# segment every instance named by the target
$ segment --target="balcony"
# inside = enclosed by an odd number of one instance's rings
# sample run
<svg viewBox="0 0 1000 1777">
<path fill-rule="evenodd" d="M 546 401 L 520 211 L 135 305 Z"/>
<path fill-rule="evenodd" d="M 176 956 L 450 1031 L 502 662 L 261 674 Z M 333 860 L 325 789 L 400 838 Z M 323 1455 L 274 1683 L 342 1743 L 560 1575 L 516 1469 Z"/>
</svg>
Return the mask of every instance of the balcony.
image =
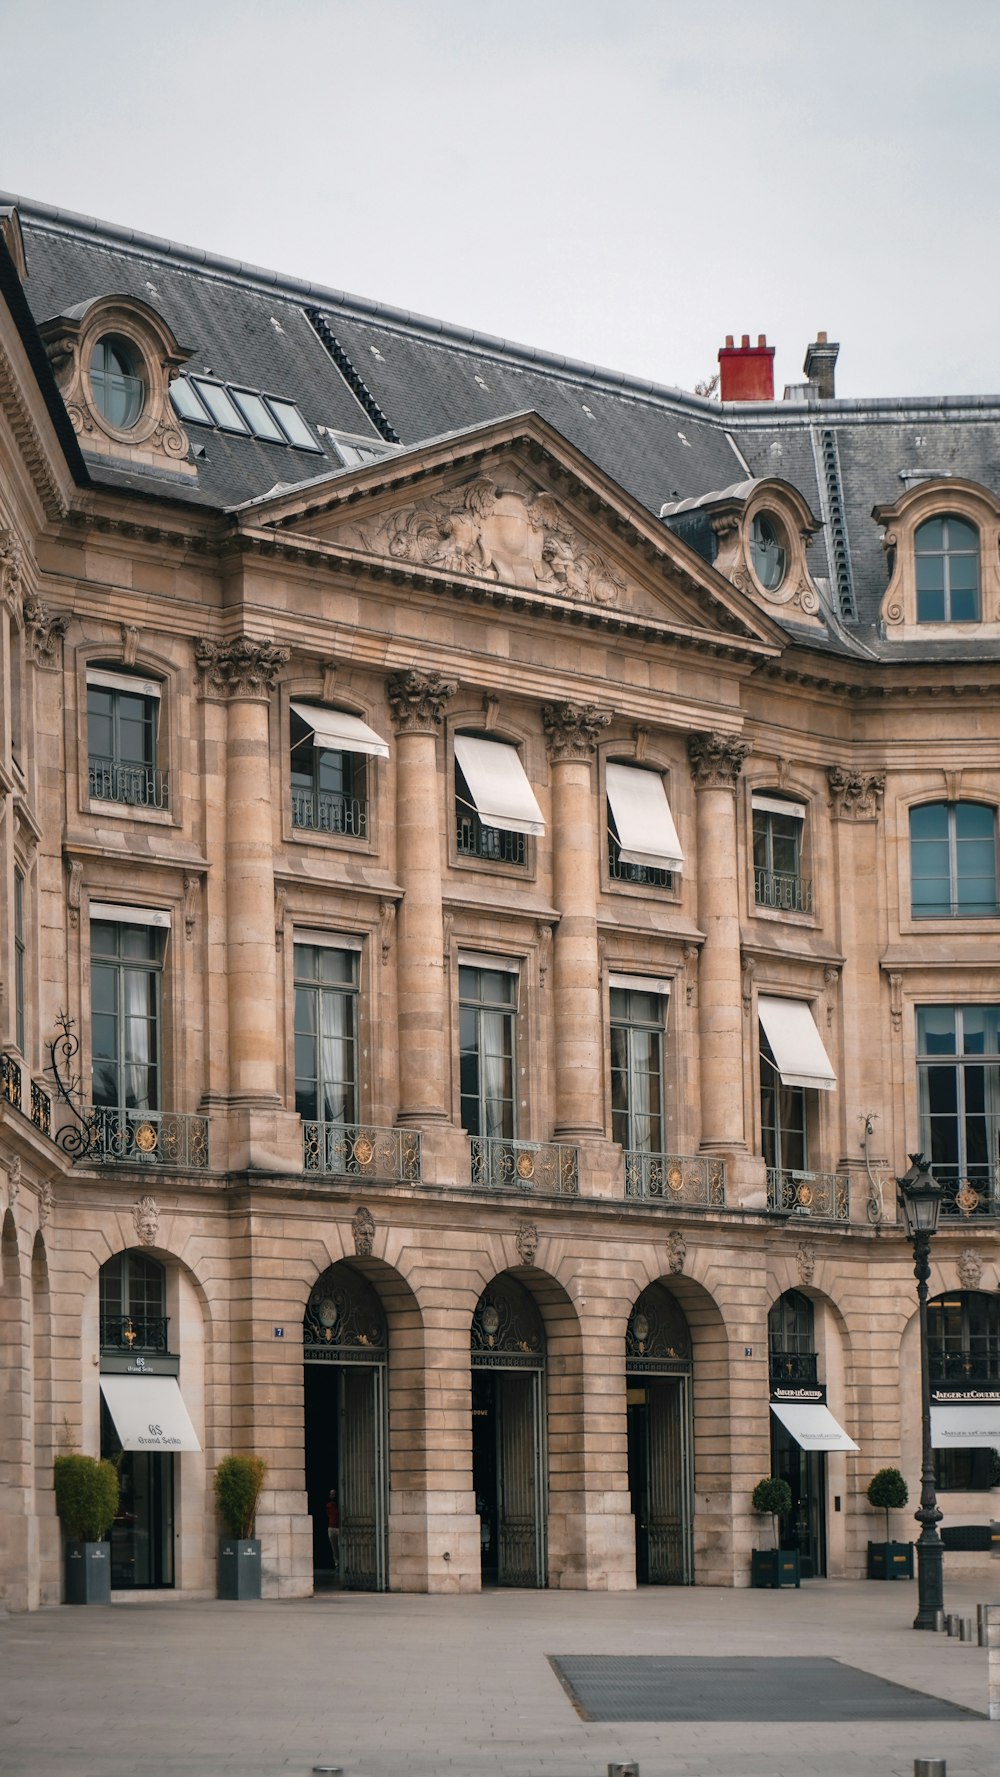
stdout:
<svg viewBox="0 0 1000 1777">
<path fill-rule="evenodd" d="M 52 1137 L 52 1107 L 50 1094 L 35 1082 L 31 1081 L 31 1121 L 40 1133 L 50 1138 Z"/>
<path fill-rule="evenodd" d="M 23 1110 L 22 1095 L 22 1077 L 20 1065 L 10 1056 L 4 1053 L 0 1057 L 0 1097 L 18 1111 Z"/>
<path fill-rule="evenodd" d="M 23 1114 L 30 1115 L 31 1122 L 40 1133 L 52 1139 L 52 1115 L 51 1098 L 48 1092 L 33 1080 L 28 1081 L 30 1097 L 29 1105 L 26 1109 L 21 1065 L 12 1057 L 4 1053 L 0 1058 L 0 1099 L 6 1102 Z"/>
<path fill-rule="evenodd" d="M 767 1172 L 767 1206 L 769 1211 L 806 1218 L 848 1223 L 850 1217 L 850 1189 L 847 1174 L 783 1171 L 769 1168 Z"/>
<path fill-rule="evenodd" d="M 672 1207 L 700 1209 L 724 1209 L 726 1201 L 726 1167 L 722 1159 L 648 1153 L 636 1150 L 626 1150 L 624 1156 L 625 1197 L 632 1199 L 641 1199 L 667 1203 Z"/>
<path fill-rule="evenodd" d="M 292 826 L 296 829 L 363 839 L 368 837 L 369 810 L 367 800 L 330 792 L 315 792 L 292 790 Z"/>
<path fill-rule="evenodd" d="M 769 1354 L 769 1379 L 772 1390 L 776 1387 L 818 1386 L 818 1360 L 816 1352 L 786 1352 L 771 1350 Z"/>
<path fill-rule="evenodd" d="M 480 1191 L 509 1190 L 548 1195 L 579 1195 L 579 1153 L 576 1147 L 553 1143 L 534 1143 L 474 1136 L 470 1140 L 472 1188 Z"/>
<path fill-rule="evenodd" d="M 523 833 L 485 826 L 474 813 L 460 812 L 457 819 L 456 832 L 456 848 L 459 856 L 483 859 L 490 862 L 523 867 L 526 861 L 526 839 Z"/>
<path fill-rule="evenodd" d="M 622 882 L 650 887 L 670 889 L 673 885 L 673 877 L 671 872 L 658 867 L 621 861 L 620 844 L 614 833 L 608 832 L 608 857 L 609 877 L 612 882 Z"/>
<path fill-rule="evenodd" d="M 932 1164 L 933 1174 L 943 1188 L 941 1207 L 941 1219 L 981 1221 L 1000 1217 L 1000 1177 L 995 1169 L 987 1166 L 969 1167 L 962 1172 L 956 1167 Z"/>
<path fill-rule="evenodd" d="M 84 1111 L 86 1132 L 77 1156 L 86 1163 L 173 1167 L 203 1170 L 209 1166 L 209 1127 L 207 1118 L 172 1113 L 122 1109 L 115 1107 L 90 1107 Z"/>
<path fill-rule="evenodd" d="M 303 1168 L 306 1173 L 317 1173 L 327 1177 L 363 1178 L 388 1182 L 417 1183 L 421 1176 L 421 1150 L 419 1133 L 408 1129 L 353 1126 L 325 1122 L 303 1121 Z"/>
<path fill-rule="evenodd" d="M 100 1340 L 102 1353 L 123 1353 L 128 1354 L 165 1353 L 169 1351 L 168 1338 L 169 1316 L 102 1316 L 100 1326 Z"/>
<path fill-rule="evenodd" d="M 118 759 L 91 755 L 89 759 L 89 792 L 91 799 L 123 805 L 164 810 L 169 807 L 169 774 L 155 767 L 123 761 Z"/>
<path fill-rule="evenodd" d="M 757 867 L 754 871 L 756 905 L 762 907 L 787 912 L 812 913 L 812 882 L 795 874 L 780 873 Z"/>
</svg>

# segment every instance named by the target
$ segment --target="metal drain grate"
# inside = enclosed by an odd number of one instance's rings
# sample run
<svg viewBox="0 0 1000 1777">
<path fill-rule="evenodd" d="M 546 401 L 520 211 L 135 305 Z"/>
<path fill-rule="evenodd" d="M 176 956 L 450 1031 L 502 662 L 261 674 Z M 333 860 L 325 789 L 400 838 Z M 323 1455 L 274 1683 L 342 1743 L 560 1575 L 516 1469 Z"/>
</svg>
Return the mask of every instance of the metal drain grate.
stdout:
<svg viewBox="0 0 1000 1777">
<path fill-rule="evenodd" d="M 739 1722 L 857 1722 L 887 1720 L 937 1720 L 957 1717 L 979 1719 L 976 1712 L 904 1687 L 831 1658 L 794 1658 L 666 1656 L 549 1656 L 550 1662 L 583 1719 L 593 1721 L 662 1722 L 734 1721 Z"/>
</svg>

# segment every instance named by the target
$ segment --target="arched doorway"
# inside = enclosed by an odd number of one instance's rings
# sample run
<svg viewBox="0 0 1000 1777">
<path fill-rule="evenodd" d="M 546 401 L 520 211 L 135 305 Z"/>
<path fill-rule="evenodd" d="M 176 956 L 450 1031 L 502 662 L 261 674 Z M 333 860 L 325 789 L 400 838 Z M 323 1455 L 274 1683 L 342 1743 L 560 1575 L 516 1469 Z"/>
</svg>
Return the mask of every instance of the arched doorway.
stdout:
<svg viewBox="0 0 1000 1777">
<path fill-rule="evenodd" d="M 628 1411 L 628 1469 L 636 1538 L 636 1577 L 639 1584 L 689 1584 L 693 1582 L 692 1411 L 691 1401 L 692 1343 L 686 1316 L 674 1296 L 662 1285 L 654 1282 L 640 1295 L 630 1317 L 626 1334 L 626 1380 Z"/>
<path fill-rule="evenodd" d="M 120 1488 L 118 1513 L 110 1531 L 111 1585 L 114 1590 L 169 1588 L 174 1586 L 174 1456 L 172 1451 L 128 1448 L 108 1402 L 105 1383 L 123 1372 L 176 1374 L 176 1359 L 170 1356 L 164 1267 L 153 1256 L 131 1248 L 109 1259 L 100 1270 L 101 1420 L 101 1455 L 117 1466 Z"/>
<path fill-rule="evenodd" d="M 804 1448 L 773 1410 L 771 1414 L 771 1473 L 787 1481 L 793 1498 L 790 1511 L 779 1520 L 779 1547 L 798 1550 L 802 1578 L 826 1577 L 827 1566 L 826 1494 L 827 1490 L 826 1451 Z M 825 1401 L 825 1389 L 819 1381 L 814 1306 L 811 1299 L 799 1291 L 789 1290 L 777 1299 L 768 1314 L 769 1377 L 772 1400 Z"/>
<path fill-rule="evenodd" d="M 483 1584 L 544 1588 L 546 1581 L 546 1511 L 545 1330 L 538 1307 L 526 1287 L 508 1273 L 495 1278 L 482 1293 L 473 1318 L 471 1338 L 474 1490 L 480 1525 Z"/>
<path fill-rule="evenodd" d="M 314 1542 L 315 1582 L 355 1590 L 385 1590 L 387 1569 L 386 1384 L 388 1337 L 386 1317 L 378 1295 L 366 1278 L 347 1262 L 337 1262 L 322 1274 L 311 1291 L 304 1318 L 304 1370 L 306 1479 Z"/>
</svg>

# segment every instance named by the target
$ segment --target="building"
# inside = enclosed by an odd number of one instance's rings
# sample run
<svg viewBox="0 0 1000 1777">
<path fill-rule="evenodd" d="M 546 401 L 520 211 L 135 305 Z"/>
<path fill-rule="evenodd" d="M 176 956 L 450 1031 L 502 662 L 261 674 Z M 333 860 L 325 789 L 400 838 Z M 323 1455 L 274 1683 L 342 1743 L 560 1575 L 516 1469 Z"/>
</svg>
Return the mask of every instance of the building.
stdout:
<svg viewBox="0 0 1000 1777">
<path fill-rule="evenodd" d="M 724 346 L 720 403 L 533 352 L 10 197 L 0 219 L 0 566 L 3 624 L 0 1192 L 3 1332 L 1 1572 L 11 1608 L 60 1598 L 60 1542 L 50 1478 L 58 1450 L 122 1453 L 123 1510 L 111 1537 L 114 1586 L 214 1590 L 213 1466 L 230 1449 L 256 1450 L 269 1464 L 259 1523 L 269 1595 L 302 1596 L 319 1583 L 457 1592 L 488 1582 L 604 1589 L 648 1582 L 747 1584 L 756 1480 L 786 1473 L 796 1502 L 781 1532 L 813 1576 L 859 1574 L 877 1526 L 863 1489 L 884 1462 L 919 1472 L 912 1258 L 895 1216 L 893 1175 L 924 1147 L 948 1189 L 933 1270 L 932 1349 L 941 1388 L 939 1478 L 949 1520 L 975 1545 L 999 1468 L 960 1396 L 1000 1389 L 997 1265 L 1000 975 L 996 834 L 1000 649 L 1000 401 L 838 401 L 835 345 L 817 336 L 800 386 L 773 400 L 767 342 Z M 325 1508 L 335 1489 L 341 1521 L 335 1574 Z"/>
</svg>

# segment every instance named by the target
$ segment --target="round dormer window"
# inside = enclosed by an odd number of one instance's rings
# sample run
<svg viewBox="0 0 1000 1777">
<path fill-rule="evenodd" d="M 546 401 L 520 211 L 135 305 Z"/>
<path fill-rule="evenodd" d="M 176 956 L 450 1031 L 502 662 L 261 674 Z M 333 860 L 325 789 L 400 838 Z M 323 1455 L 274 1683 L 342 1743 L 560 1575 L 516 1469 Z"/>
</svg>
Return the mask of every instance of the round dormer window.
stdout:
<svg viewBox="0 0 1000 1777">
<path fill-rule="evenodd" d="M 753 568 L 759 582 L 766 591 L 773 592 L 779 589 L 786 576 L 788 555 L 784 530 L 772 515 L 763 512 L 757 514 L 752 521 L 751 538 L 751 551 Z"/>
<path fill-rule="evenodd" d="M 90 362 L 90 380 L 95 405 L 108 426 L 117 430 L 128 430 L 136 424 L 142 412 L 145 399 L 145 386 L 140 355 L 130 342 L 118 335 L 104 335 L 95 342 Z"/>
</svg>

